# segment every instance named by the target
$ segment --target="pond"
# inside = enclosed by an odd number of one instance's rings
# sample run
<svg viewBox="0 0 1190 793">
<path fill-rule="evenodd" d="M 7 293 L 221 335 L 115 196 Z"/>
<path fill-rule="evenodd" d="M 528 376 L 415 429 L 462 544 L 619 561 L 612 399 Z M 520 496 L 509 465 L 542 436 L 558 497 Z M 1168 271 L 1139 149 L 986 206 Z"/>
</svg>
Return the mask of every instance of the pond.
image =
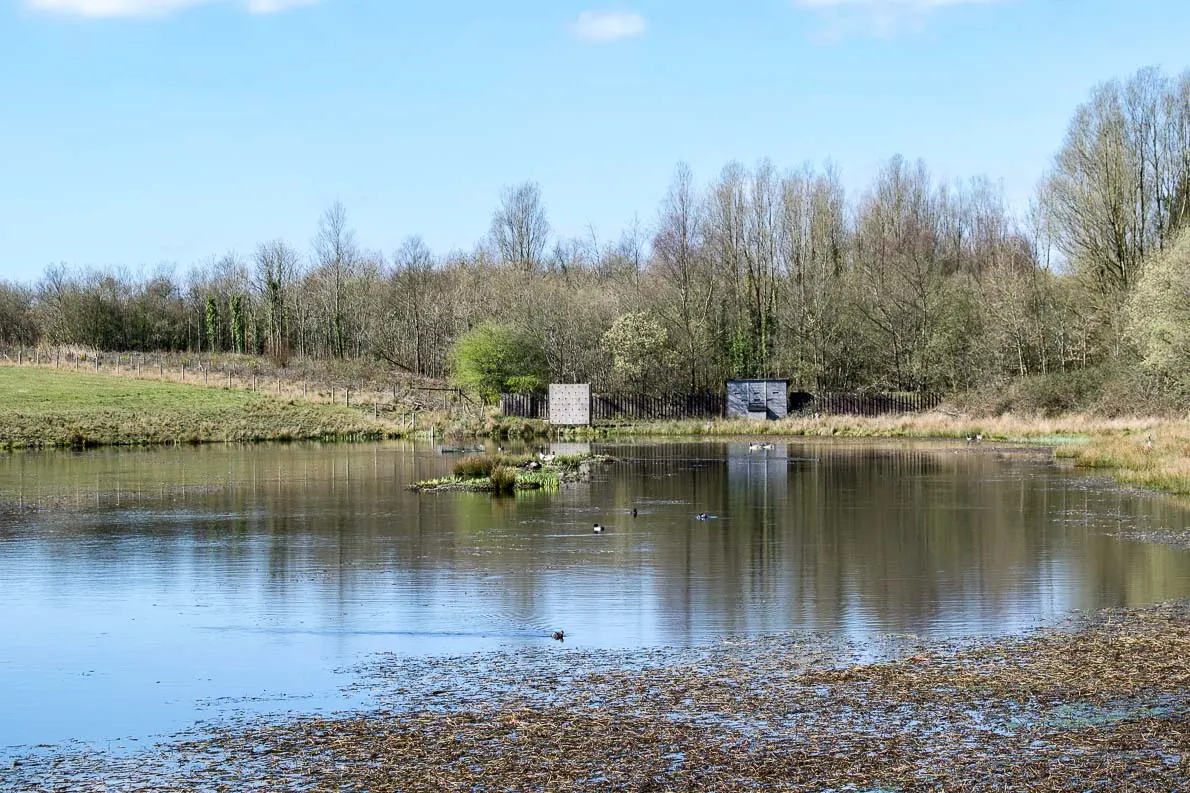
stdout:
<svg viewBox="0 0 1190 793">
<path fill-rule="evenodd" d="M 921 442 L 793 441 L 755 452 L 743 441 L 598 443 L 589 448 L 618 460 L 595 470 L 591 483 L 500 499 L 474 493 L 411 493 L 409 483 L 446 474 L 458 458 L 428 444 L 236 446 L 16 454 L 0 457 L 0 578 L 4 612 L 0 648 L 0 750 L 74 740 L 105 746 L 167 734 L 232 710 L 299 712 L 364 704 L 343 698 L 347 670 L 379 651 L 425 657 L 527 645 L 554 646 L 550 633 L 564 629 L 566 647 L 609 648 L 704 644 L 725 637 L 805 630 L 850 639 L 905 633 L 934 638 L 1019 632 L 1079 609 L 1143 604 L 1190 596 L 1190 552 L 1127 539 L 1129 533 L 1186 528 L 1188 514 L 1171 499 L 1117 488 L 1062 469 L 1043 455 Z"/>
</svg>

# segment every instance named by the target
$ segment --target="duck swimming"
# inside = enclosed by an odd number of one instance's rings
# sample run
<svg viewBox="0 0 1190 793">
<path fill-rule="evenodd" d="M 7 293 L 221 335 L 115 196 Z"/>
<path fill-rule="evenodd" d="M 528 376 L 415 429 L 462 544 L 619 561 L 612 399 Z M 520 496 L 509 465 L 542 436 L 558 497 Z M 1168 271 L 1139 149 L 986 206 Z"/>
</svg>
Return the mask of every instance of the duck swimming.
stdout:
<svg viewBox="0 0 1190 793">
<path fill-rule="evenodd" d="M 696 520 L 704 521 L 709 519 L 709 514 L 705 512 L 701 512 L 696 515 Z"/>
<path fill-rule="evenodd" d="M 552 633 L 552 639 L 560 641 L 564 640 L 564 630 L 557 630 Z"/>
<path fill-rule="evenodd" d="M 593 533 L 602 533 L 604 530 L 604 526 L 598 522 L 593 525 Z"/>
</svg>

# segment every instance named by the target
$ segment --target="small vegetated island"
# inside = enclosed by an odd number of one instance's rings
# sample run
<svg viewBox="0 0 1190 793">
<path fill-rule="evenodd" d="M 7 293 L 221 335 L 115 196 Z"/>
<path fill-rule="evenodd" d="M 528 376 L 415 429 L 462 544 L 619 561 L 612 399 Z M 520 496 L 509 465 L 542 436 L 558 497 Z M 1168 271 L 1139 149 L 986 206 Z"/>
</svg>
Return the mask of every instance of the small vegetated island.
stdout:
<svg viewBox="0 0 1190 793">
<path fill-rule="evenodd" d="M 498 454 L 463 457 L 455 465 L 451 476 L 415 482 L 410 488 L 416 492 L 451 491 L 489 492 L 498 495 L 512 494 L 519 490 L 558 490 L 562 485 L 588 480 L 593 466 L 610 462 L 612 458 L 606 455 L 586 454 L 563 455 L 557 454 L 517 455 Z"/>
</svg>

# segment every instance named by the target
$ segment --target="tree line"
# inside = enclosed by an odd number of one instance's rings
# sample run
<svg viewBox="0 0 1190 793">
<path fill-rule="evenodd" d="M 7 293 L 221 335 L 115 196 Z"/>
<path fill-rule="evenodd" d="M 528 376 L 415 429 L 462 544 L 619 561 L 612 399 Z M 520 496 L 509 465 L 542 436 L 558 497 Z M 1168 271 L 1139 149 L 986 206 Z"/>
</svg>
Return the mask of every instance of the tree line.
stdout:
<svg viewBox="0 0 1190 793">
<path fill-rule="evenodd" d="M 1174 386 L 1190 352 L 1180 336 L 1181 232 L 1190 217 L 1190 71 L 1174 78 L 1148 67 L 1122 81 L 1102 83 L 1078 109 L 1027 211 L 1011 211 L 998 185 L 984 176 L 953 183 L 937 179 L 923 162 L 891 157 L 864 190 L 848 196 L 833 165 L 782 170 L 766 159 L 749 167 L 733 161 L 705 184 L 680 164 L 653 220 L 633 222 L 615 239 L 555 236 L 538 185 L 528 182 L 505 190 L 493 215 L 489 234 L 471 250 L 437 254 L 415 235 L 391 252 L 367 249 L 356 239 L 343 204 L 326 209 L 308 246 L 277 239 L 191 267 L 143 274 L 52 265 L 36 283 L 0 282 L 0 344 L 73 344 L 106 350 L 232 352 L 319 359 L 371 358 L 408 373 L 442 379 L 462 371 L 458 349 L 518 361 L 500 383 L 528 390 L 552 379 L 643 391 L 719 389 L 728 377 L 783 376 L 806 390 L 956 391 L 1126 362 Z M 483 347 L 484 338 L 513 346 L 514 356 Z"/>
</svg>

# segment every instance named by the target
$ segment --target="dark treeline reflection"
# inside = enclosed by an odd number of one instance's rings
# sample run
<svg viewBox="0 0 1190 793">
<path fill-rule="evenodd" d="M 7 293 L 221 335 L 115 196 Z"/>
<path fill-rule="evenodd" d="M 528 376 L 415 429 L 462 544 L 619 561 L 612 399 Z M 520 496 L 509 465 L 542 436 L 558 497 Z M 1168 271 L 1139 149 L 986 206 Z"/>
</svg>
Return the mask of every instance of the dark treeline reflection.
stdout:
<svg viewBox="0 0 1190 793">
<path fill-rule="evenodd" d="M 23 597 L 45 595 L 78 608 L 134 598 L 210 603 L 214 623 L 227 627 L 391 632 L 402 650 L 434 651 L 433 636 L 447 634 L 512 641 L 533 639 L 549 626 L 565 626 L 576 642 L 611 646 L 700 641 L 738 632 L 812 629 L 857 635 L 885 631 L 948 634 L 1013 630 L 1076 608 L 1143 603 L 1190 594 L 1190 559 L 1184 551 L 1109 537 L 1120 531 L 1183 527 L 1187 516 L 1168 499 L 1096 486 L 1032 457 L 1010 458 L 927 444 L 797 442 L 756 453 L 745 443 L 603 445 L 622 461 L 598 471 L 594 482 L 553 494 L 531 493 L 507 500 L 475 494 L 412 494 L 410 481 L 445 474 L 454 460 L 424 445 L 237 447 L 10 456 L 0 460 L 0 497 L 8 508 L 0 521 L 0 579 L 22 583 Z M 590 532 L 595 520 L 609 525 L 602 537 Z"/>
</svg>

